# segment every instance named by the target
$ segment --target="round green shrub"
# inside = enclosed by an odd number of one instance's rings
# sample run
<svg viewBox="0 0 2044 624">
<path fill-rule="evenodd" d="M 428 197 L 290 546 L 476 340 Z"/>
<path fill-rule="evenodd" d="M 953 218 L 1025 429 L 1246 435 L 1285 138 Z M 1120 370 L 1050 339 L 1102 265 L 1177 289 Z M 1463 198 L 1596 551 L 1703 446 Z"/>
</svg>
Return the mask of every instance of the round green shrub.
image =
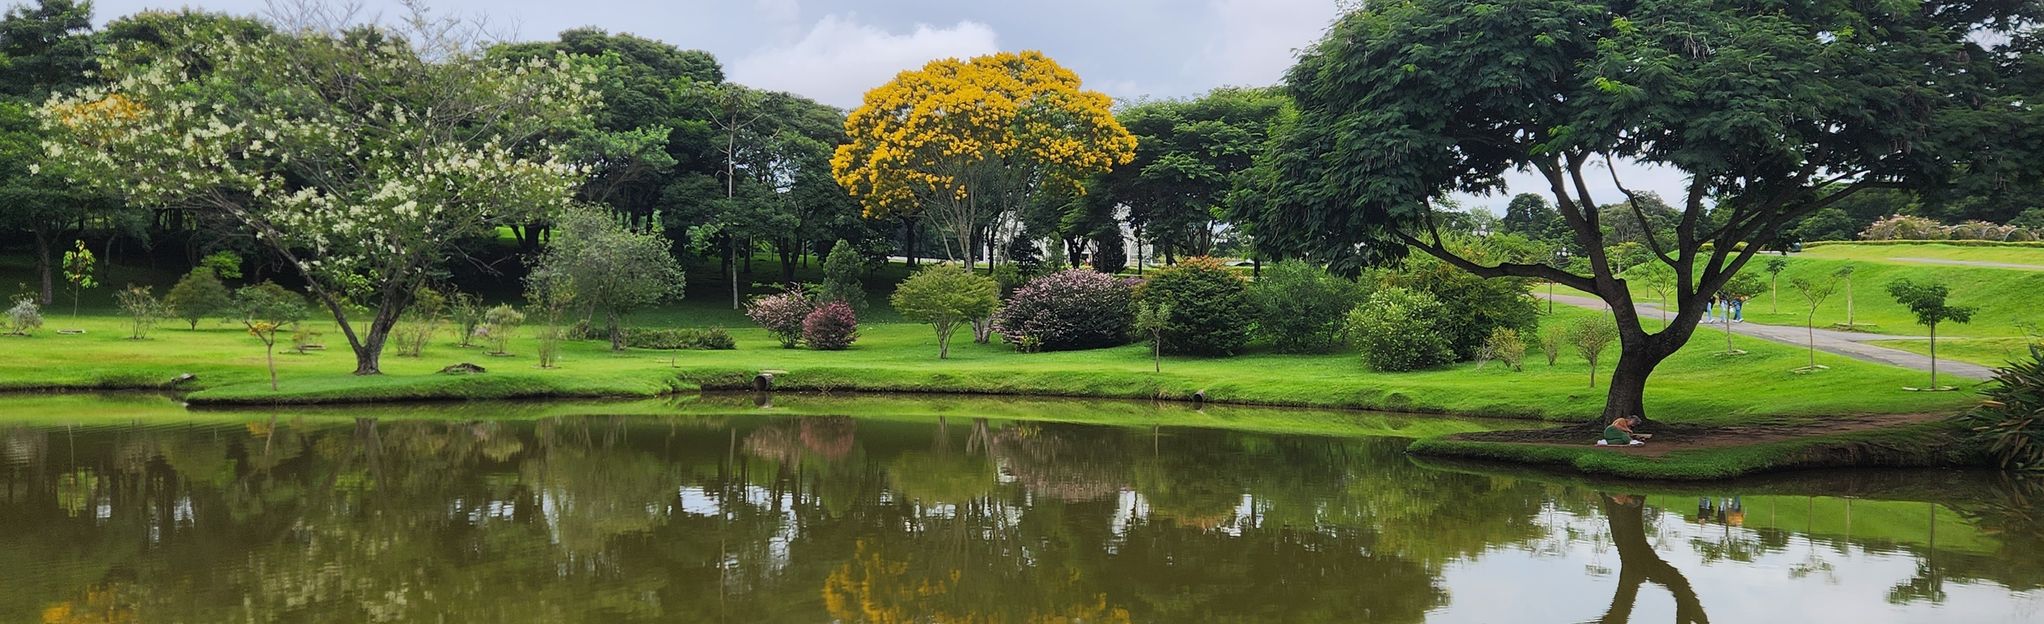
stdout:
<svg viewBox="0 0 2044 624">
<path fill-rule="evenodd" d="M 1485 342 L 1497 327 L 1510 328 L 1523 335 L 1533 332 L 1538 320 L 1539 309 L 1530 295 L 1532 287 L 1527 280 L 1516 278 L 1482 278 L 1430 257 L 1416 256 L 1408 259 L 1400 270 L 1379 272 L 1380 285 L 1427 292 L 1441 305 L 1436 325 L 1458 361 L 1474 360 L 1480 356 Z"/>
<path fill-rule="evenodd" d="M 1195 257 L 1181 260 L 1178 264 L 1156 271 L 1150 279 L 1138 288 L 1137 297 L 1144 305 L 1168 307 L 1169 313 L 1158 332 L 1161 352 L 1167 354 L 1212 355 L 1230 355 L 1241 349 L 1246 342 L 1253 319 L 1246 280 L 1214 258 Z"/>
<path fill-rule="evenodd" d="M 1365 364 L 1375 370 L 1389 372 L 1418 370 L 1447 364 L 1453 360 L 1454 352 L 1435 323 L 1442 313 L 1442 304 L 1431 294 L 1399 287 L 1387 287 L 1374 292 L 1369 299 L 1350 313 L 1348 324 L 1349 339 L 1361 353 Z"/>
<path fill-rule="evenodd" d="M 1264 268 L 1261 278 L 1250 288 L 1250 298 L 1254 310 L 1257 335 L 1280 351 L 1294 353 L 1315 353 L 1331 351 L 1341 345 L 1347 315 L 1356 305 L 1362 294 L 1355 282 L 1330 273 L 1319 267 L 1299 260 L 1287 260 Z"/>
</svg>

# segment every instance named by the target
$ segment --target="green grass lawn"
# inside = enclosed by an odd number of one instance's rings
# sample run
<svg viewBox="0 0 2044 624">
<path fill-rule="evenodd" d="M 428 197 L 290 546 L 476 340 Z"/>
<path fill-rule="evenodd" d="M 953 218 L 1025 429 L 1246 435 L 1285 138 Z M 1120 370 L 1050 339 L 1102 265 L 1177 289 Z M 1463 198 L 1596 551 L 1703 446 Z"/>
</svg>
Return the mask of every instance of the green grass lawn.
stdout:
<svg viewBox="0 0 2044 624">
<path fill-rule="evenodd" d="M 1940 338 L 1937 343 L 1937 356 L 1941 361 L 1949 359 L 1993 367 L 2003 367 L 2015 359 L 2028 357 L 2030 345 L 2035 344 L 2037 339 L 2026 337 L 1962 338 Z M 1930 343 L 1926 340 L 1885 340 L 1874 343 L 1880 346 L 1929 355 Z"/>
<path fill-rule="evenodd" d="M 2016 247 L 1975 247 L 1928 243 L 1922 244 L 1869 245 L 1836 244 L 1820 246 L 1789 257 L 1789 268 L 1781 275 L 1778 309 L 1773 294 L 1763 294 L 1746 303 L 1743 314 L 1747 321 L 1801 327 L 1808 309 L 1801 295 L 1789 285 L 1792 277 L 1826 280 L 1836 269 L 1849 263 L 1855 266 L 1852 284 L 1855 323 L 1874 325 L 1865 330 L 1885 334 L 1922 336 L 1928 332 L 1885 292 L 1888 284 L 1899 278 L 1943 283 L 1951 290 L 1950 303 L 1979 308 L 1971 324 L 1941 324 L 1939 336 L 2004 338 L 2024 335 L 2021 323 L 2044 323 L 2044 271 L 1909 263 L 1895 258 L 1926 258 L 2044 265 L 2044 248 Z M 1823 303 L 1814 317 L 1819 327 L 1846 321 L 1846 293 L 1842 288 Z M 1769 254 L 1756 257 L 1747 268 L 1765 279 L 1765 262 L 1780 256 Z"/>
<path fill-rule="evenodd" d="M 198 374 L 194 402 L 298 402 L 554 396 L 650 396 L 694 387 L 739 387 L 761 370 L 779 370 L 777 387 L 789 389 L 954 392 L 1131 398 L 1186 398 L 1202 390 L 1214 401 L 1572 420 L 1591 418 L 1602 409 L 1603 388 L 1590 388 L 1588 365 L 1570 353 L 1550 367 L 1534 353 L 1523 372 L 1464 364 L 1437 370 L 1391 374 L 1370 372 L 1353 353 L 1298 355 L 1255 353 L 1229 358 L 1165 358 L 1162 373 L 1154 373 L 1143 345 L 1077 352 L 1022 354 L 1002 344 L 955 344 L 951 360 L 937 360 L 934 335 L 926 325 L 867 322 L 855 347 L 841 353 L 781 348 L 760 329 L 734 325 L 738 350 L 610 353 L 603 342 L 570 342 L 559 369 L 537 369 L 529 336 L 513 342 L 514 357 L 493 357 L 437 341 L 419 359 L 386 354 L 383 377 L 357 378 L 344 340 L 330 327 L 323 339 L 330 349 L 306 355 L 279 353 L 280 393 L 268 389 L 260 344 L 237 329 L 209 321 L 197 332 L 166 323 L 144 341 L 127 340 L 123 319 L 95 314 L 73 319 L 58 313 L 36 337 L 0 337 L 0 389 L 159 388 L 181 373 Z M 1756 418 L 1956 410 L 1973 402 L 1969 393 L 1915 394 L 1900 388 L 1923 383 L 1921 373 L 1820 354 L 1818 360 L 1834 368 L 1814 375 L 1791 374 L 1806 356 L 1795 347 L 1739 338 L 1745 356 L 1723 358 L 1721 336 L 1700 331 L 1691 346 L 1662 364 L 1652 382 L 1647 405 L 1656 417 L 1682 422 L 1733 422 Z M 442 366 L 464 361 L 480 364 L 491 372 L 474 376 L 435 375 Z M 1593 313 L 1581 310 L 1557 309 L 1564 321 Z M 84 335 L 58 335 L 63 328 L 85 328 Z"/>
<path fill-rule="evenodd" d="M 1901 242 L 1887 243 L 1834 242 L 1807 247 L 1801 256 L 1848 260 L 1859 260 L 1909 264 L 1908 258 L 1973 261 L 2036 265 L 2044 268 L 2044 245 L 2009 246 L 1952 244 L 1935 242 Z"/>
</svg>

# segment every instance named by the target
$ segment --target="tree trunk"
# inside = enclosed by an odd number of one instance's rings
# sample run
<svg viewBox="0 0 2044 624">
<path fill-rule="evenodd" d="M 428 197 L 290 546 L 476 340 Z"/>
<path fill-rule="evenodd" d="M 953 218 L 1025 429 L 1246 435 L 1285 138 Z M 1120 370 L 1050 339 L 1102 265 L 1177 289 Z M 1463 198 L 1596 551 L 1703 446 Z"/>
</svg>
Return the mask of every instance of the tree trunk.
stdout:
<svg viewBox="0 0 2044 624">
<path fill-rule="evenodd" d="M 735 254 L 735 237 L 725 233 L 725 241 L 723 257 L 723 264 L 730 282 L 733 310 L 741 309 L 740 290 Z"/>
<path fill-rule="evenodd" d="M 269 376 L 270 384 L 273 392 L 279 391 L 276 372 L 274 364 L 274 334 L 270 340 L 265 341 L 266 347 L 266 360 Z"/>
<path fill-rule="evenodd" d="M 795 284 L 795 273 L 797 256 L 799 251 L 799 242 L 795 248 L 783 247 L 778 251 L 783 284 Z"/>
<path fill-rule="evenodd" d="M 904 255 L 906 259 L 906 266 L 912 269 L 917 266 L 916 246 L 917 221 L 904 217 L 902 221 L 905 227 Z"/>
<path fill-rule="evenodd" d="M 948 359 L 948 346 L 953 331 L 955 331 L 955 325 L 951 326 L 941 326 L 937 327 L 937 331 L 940 350 L 940 359 Z"/>
<path fill-rule="evenodd" d="M 1611 541 L 1620 558 L 1620 572 L 1611 604 L 1599 622 L 1629 622 L 1641 584 L 1652 582 L 1665 588 L 1673 597 L 1675 604 L 1675 622 L 1708 622 L 1707 615 L 1693 587 L 1682 573 L 1655 553 L 1645 527 L 1644 498 L 1628 496 L 1625 503 L 1608 494 L 1600 494 L 1601 504 L 1610 528 Z"/>
<path fill-rule="evenodd" d="M 624 331 L 622 327 L 621 318 L 615 309 L 606 311 L 606 317 L 611 349 L 615 351 L 622 351 L 626 349 Z"/>
<path fill-rule="evenodd" d="M 1814 371 L 1816 366 L 1815 357 L 1816 350 L 1814 344 L 1814 307 L 1811 314 L 1806 320 L 1806 331 L 1808 335 L 1809 353 L 1809 366 L 1810 370 Z"/>
<path fill-rule="evenodd" d="M 354 375 L 380 375 L 380 358 L 390 333 L 396 324 L 404 306 L 404 301 L 392 302 L 386 293 L 386 300 L 379 308 L 360 344 L 352 345 L 357 358 L 357 368 Z"/>
<path fill-rule="evenodd" d="M 54 266 L 51 258 L 50 241 L 47 233 L 37 229 L 34 236 L 35 253 L 36 265 L 40 280 L 40 300 L 39 305 L 48 306 L 54 302 Z"/>
<path fill-rule="evenodd" d="M 1845 279 L 1846 284 L 1845 288 L 1847 311 L 1846 325 L 1848 330 L 1852 329 L 1855 325 L 1854 312 L 1854 302 L 1851 277 L 1848 275 Z"/>
<path fill-rule="evenodd" d="M 1142 240 L 1142 233 L 1141 229 L 1135 229 L 1133 238 L 1136 250 L 1136 265 L 1138 276 L 1144 275 L 1144 246 Z"/>
<path fill-rule="evenodd" d="M 1934 391 L 1938 390 L 1937 375 L 1936 334 L 1936 324 L 1929 324 L 1929 343 L 1930 365 L 1930 390 Z"/>
<path fill-rule="evenodd" d="M 1646 411 L 1643 406 L 1645 385 L 1653 369 L 1665 356 L 1655 356 L 1644 349 L 1633 350 L 1621 347 L 1620 357 L 1614 366 L 1607 389 L 1607 401 L 1602 416 L 1602 422 L 1608 423 L 1618 418 L 1628 416 L 1639 416 L 1646 420 Z"/>
</svg>

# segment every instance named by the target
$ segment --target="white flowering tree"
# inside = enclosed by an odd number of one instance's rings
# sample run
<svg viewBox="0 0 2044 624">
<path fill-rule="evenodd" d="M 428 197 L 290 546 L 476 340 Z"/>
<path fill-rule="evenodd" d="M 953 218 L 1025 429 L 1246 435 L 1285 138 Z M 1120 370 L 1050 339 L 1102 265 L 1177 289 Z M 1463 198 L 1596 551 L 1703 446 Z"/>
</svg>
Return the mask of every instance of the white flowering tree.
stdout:
<svg viewBox="0 0 2044 624">
<path fill-rule="evenodd" d="M 42 108 L 43 121 L 59 138 L 44 146 L 50 162 L 66 176 L 117 192 L 135 202 L 188 205 L 233 216 L 304 274 L 312 296 L 332 314 L 357 357 L 356 375 L 377 374 L 384 343 L 416 289 L 442 265 L 463 255 L 463 245 L 495 236 L 497 227 L 565 206 L 584 177 L 550 138 L 587 126 L 596 98 L 588 65 L 561 58 L 514 61 L 487 60 L 468 29 L 415 12 L 398 27 L 356 23 L 311 4 L 277 19 L 278 35 L 187 36 L 181 53 L 157 55 L 147 64 L 125 63 L 119 53 L 109 55 L 102 84 L 55 97 Z M 351 304 L 370 311 L 368 319 L 349 317 Z"/>
</svg>

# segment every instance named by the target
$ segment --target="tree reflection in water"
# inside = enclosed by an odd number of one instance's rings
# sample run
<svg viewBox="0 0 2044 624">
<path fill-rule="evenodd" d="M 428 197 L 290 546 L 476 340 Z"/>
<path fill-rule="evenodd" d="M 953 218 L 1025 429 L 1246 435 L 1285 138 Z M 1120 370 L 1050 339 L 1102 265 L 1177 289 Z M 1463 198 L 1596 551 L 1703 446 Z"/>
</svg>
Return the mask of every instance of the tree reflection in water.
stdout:
<svg viewBox="0 0 2044 624">
<path fill-rule="evenodd" d="M 1599 494 L 1602 509 L 1609 525 L 1612 543 L 1618 552 L 1621 562 L 1619 576 L 1610 606 L 1602 617 L 1593 621 L 1612 624 L 1629 622 L 1642 583 L 1651 582 L 1661 586 L 1673 595 L 1676 606 L 1675 621 L 1679 623 L 1702 623 L 1709 622 L 1701 602 L 1686 576 L 1654 551 L 1646 535 L 1645 496 Z"/>
<path fill-rule="evenodd" d="M 1448 587 L 1446 570 L 1480 564 L 1493 552 L 1585 539 L 1541 520 L 1547 513 L 1606 523 L 1621 565 L 1605 621 L 1626 621 L 1645 583 L 1666 588 L 1675 598 L 1678 621 L 1705 622 L 1705 609 L 1688 579 L 1652 548 L 1647 531 L 1658 518 L 1635 496 L 1587 496 L 1536 480 L 1434 470 L 1406 460 L 1403 440 L 1265 435 L 1192 429 L 1127 428 L 949 419 L 928 423 L 837 418 L 595 416 L 499 421 L 304 418 L 286 413 L 163 426 L 7 428 L 0 440 L 0 622 L 105 612 L 144 621 L 434 621 L 453 613 L 468 621 L 970 621 L 974 622 L 1423 621 L 1458 597 L 1480 602 L 1488 587 Z M 1903 605 L 1944 601 L 1950 586 L 1986 579 L 2016 590 L 2036 587 L 2044 573 L 2018 549 L 2039 547 L 2032 488 L 2012 485 L 1941 508 L 1924 502 L 1939 532 L 2002 550 L 1983 554 L 1845 538 L 1837 546 L 1911 556 L 1918 573 L 1892 582 L 1889 600 Z M 1691 539 L 1702 566 L 1736 566 L 1783 552 L 1786 530 L 1725 530 L 1738 543 Z M 1601 594 L 1608 586 L 1586 577 L 1572 581 Z"/>
</svg>

